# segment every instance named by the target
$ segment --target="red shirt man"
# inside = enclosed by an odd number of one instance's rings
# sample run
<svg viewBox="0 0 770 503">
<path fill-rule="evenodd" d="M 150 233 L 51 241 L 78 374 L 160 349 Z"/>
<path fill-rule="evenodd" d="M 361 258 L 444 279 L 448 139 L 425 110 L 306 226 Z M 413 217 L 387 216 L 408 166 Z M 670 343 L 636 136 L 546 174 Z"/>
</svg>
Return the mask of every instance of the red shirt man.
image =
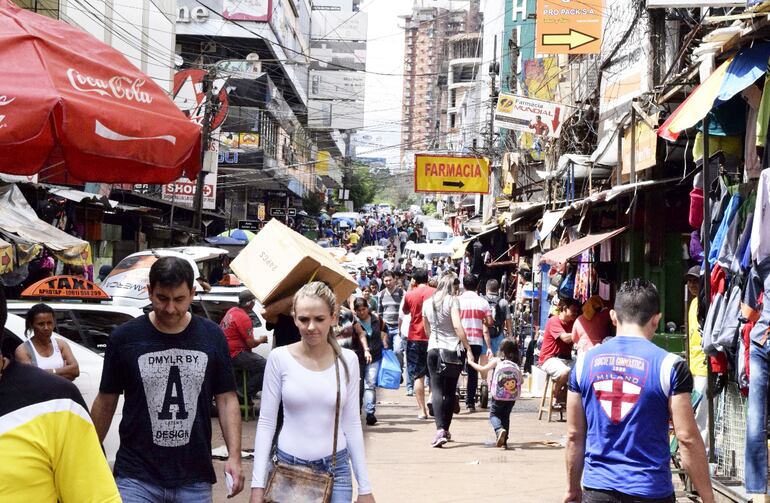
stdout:
<svg viewBox="0 0 770 503">
<path fill-rule="evenodd" d="M 227 311 L 220 324 L 226 338 L 230 352 L 230 357 L 234 358 L 240 353 L 251 349 L 248 345 L 249 341 L 253 340 L 253 324 L 251 319 L 244 309 L 237 307 L 233 307 Z"/>
<path fill-rule="evenodd" d="M 408 334 L 408 340 L 413 341 L 428 341 L 428 337 L 425 332 L 424 327 L 422 313 L 422 309 L 424 301 L 432 296 L 436 290 L 426 284 L 421 284 L 412 290 L 406 293 L 404 300 L 404 305 L 403 310 L 405 314 L 411 314 L 411 319 Z"/>
<path fill-rule="evenodd" d="M 539 366 L 550 378 L 555 380 L 554 387 L 554 399 L 559 406 L 565 403 L 567 390 L 566 386 L 573 363 L 571 357 L 572 345 L 572 331 L 574 322 L 580 312 L 580 303 L 573 299 L 562 299 L 559 304 L 559 314 L 550 318 L 547 322 L 544 330 L 543 339 L 539 360 Z"/>
</svg>

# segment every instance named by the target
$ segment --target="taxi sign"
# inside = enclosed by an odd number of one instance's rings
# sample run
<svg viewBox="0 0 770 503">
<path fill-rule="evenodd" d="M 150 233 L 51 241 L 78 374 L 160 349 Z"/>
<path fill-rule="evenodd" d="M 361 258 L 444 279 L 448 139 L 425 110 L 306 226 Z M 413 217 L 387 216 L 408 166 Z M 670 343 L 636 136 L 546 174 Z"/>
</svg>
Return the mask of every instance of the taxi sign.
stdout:
<svg viewBox="0 0 770 503">
<path fill-rule="evenodd" d="M 468 193 L 488 194 L 490 189 L 489 180 L 489 163 L 488 158 L 468 156 L 417 154 L 415 158 L 415 192 Z"/>
<path fill-rule="evenodd" d="M 21 293 L 21 297 L 46 298 L 80 299 L 97 300 L 109 300 L 110 296 L 95 283 L 82 277 L 66 275 L 45 278 L 37 282 L 30 286 Z"/>
<path fill-rule="evenodd" d="M 536 32 L 536 44 L 535 53 L 540 54 L 595 54 L 600 52 L 602 34 L 603 10 L 603 0 L 537 0 Z"/>
</svg>

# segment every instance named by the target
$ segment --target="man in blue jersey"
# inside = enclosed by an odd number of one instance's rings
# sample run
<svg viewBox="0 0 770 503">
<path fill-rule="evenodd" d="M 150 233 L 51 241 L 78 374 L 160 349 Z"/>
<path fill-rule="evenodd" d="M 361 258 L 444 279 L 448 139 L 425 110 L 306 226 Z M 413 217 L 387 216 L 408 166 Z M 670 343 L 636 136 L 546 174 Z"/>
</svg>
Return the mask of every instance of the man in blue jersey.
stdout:
<svg viewBox="0 0 770 503">
<path fill-rule="evenodd" d="M 567 411 L 567 457 L 568 487 L 564 502 L 601 503 L 675 503 L 670 464 L 668 428 L 671 419 L 678 439 L 682 461 L 703 503 L 714 502 L 704 444 L 694 418 L 690 396 L 694 382 L 685 361 L 677 355 L 668 353 L 651 342 L 661 317 L 659 295 L 654 285 L 644 279 L 634 279 L 623 284 L 616 295 L 615 308 L 609 313 L 617 329 L 617 337 L 592 349 L 579 357 L 570 375 Z"/>
</svg>

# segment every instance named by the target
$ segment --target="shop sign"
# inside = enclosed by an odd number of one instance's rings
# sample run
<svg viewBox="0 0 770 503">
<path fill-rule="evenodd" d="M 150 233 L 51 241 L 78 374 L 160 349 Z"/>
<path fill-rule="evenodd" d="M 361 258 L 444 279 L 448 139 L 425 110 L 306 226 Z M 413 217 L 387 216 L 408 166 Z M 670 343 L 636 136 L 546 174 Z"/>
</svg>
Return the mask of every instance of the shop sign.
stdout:
<svg viewBox="0 0 770 503">
<path fill-rule="evenodd" d="M 260 21 L 265 22 L 271 20 L 271 0 L 223 0 L 222 16 L 226 19 L 240 21 Z"/>
<path fill-rule="evenodd" d="M 174 86 L 172 96 L 175 104 L 194 122 L 201 125 L 204 117 L 208 97 L 203 89 L 203 84 L 207 71 L 200 69 L 187 69 L 177 72 L 174 76 Z M 228 107 L 228 97 L 224 79 L 216 79 L 213 84 L 213 92 L 217 93 L 219 104 L 219 110 L 212 120 L 210 126 L 212 131 L 218 128 L 224 121 L 227 115 Z"/>
<path fill-rule="evenodd" d="M 563 114 L 563 106 L 559 104 L 505 93 L 500 93 L 495 111 L 494 126 L 496 127 L 532 133 L 538 136 L 545 136 L 554 138 L 559 136 Z"/>
<path fill-rule="evenodd" d="M 175 182 L 163 185 L 162 192 L 162 199 L 175 203 L 173 204 L 192 207 L 194 203 L 194 198 L 196 191 L 196 181 L 185 178 L 181 178 Z M 216 196 L 217 172 L 205 174 L 203 193 L 203 209 L 216 209 Z"/>
<path fill-rule="evenodd" d="M 558 1 L 544 0 L 537 0 L 536 32 L 536 54 L 596 54 L 600 52 L 602 39 L 603 5 L 603 0 L 562 0 Z"/>
<path fill-rule="evenodd" d="M 257 216 L 259 220 L 264 221 L 266 216 L 266 208 L 264 203 L 259 203 L 257 206 Z"/>
<path fill-rule="evenodd" d="M 55 298 L 78 299 L 105 300 L 109 300 L 110 296 L 96 284 L 89 280 L 82 277 L 65 275 L 46 278 L 37 282 L 30 286 L 21 293 L 21 297 L 30 298 Z"/>
<path fill-rule="evenodd" d="M 277 217 L 296 216 L 297 211 L 296 208 L 283 208 L 277 207 L 270 209 L 270 216 Z"/>
<path fill-rule="evenodd" d="M 260 226 L 261 222 L 258 220 L 238 220 L 238 229 L 252 231 L 256 232 L 260 230 Z"/>
<path fill-rule="evenodd" d="M 634 170 L 637 172 L 648 169 L 656 165 L 657 142 L 658 137 L 655 131 L 647 125 L 645 121 L 641 121 L 636 124 L 635 131 L 635 149 Z M 626 127 L 622 144 L 622 174 L 630 174 L 631 170 L 631 127 Z M 650 120 L 654 123 L 657 123 L 657 115 Z"/>
<path fill-rule="evenodd" d="M 489 162 L 487 158 L 466 156 L 450 156 L 423 154 L 416 154 L 415 159 L 415 192 L 464 193 L 478 193 L 485 194 L 489 193 Z"/>
</svg>

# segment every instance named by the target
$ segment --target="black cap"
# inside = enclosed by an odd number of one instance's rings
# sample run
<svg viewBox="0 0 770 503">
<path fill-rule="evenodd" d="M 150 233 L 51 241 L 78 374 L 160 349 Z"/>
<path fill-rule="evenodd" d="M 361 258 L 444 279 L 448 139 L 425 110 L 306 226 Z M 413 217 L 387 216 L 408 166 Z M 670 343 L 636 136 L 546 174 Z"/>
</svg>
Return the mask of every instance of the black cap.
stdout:
<svg viewBox="0 0 770 503">
<path fill-rule="evenodd" d="M 239 294 L 238 299 L 239 297 L 239 306 L 244 306 L 256 299 L 255 295 L 249 290 L 245 289 L 247 290 L 242 290 Z"/>
<path fill-rule="evenodd" d="M 701 268 L 700 266 L 694 266 L 689 269 L 685 275 L 685 278 L 694 277 L 692 278 L 698 279 L 700 278 Z"/>
</svg>

